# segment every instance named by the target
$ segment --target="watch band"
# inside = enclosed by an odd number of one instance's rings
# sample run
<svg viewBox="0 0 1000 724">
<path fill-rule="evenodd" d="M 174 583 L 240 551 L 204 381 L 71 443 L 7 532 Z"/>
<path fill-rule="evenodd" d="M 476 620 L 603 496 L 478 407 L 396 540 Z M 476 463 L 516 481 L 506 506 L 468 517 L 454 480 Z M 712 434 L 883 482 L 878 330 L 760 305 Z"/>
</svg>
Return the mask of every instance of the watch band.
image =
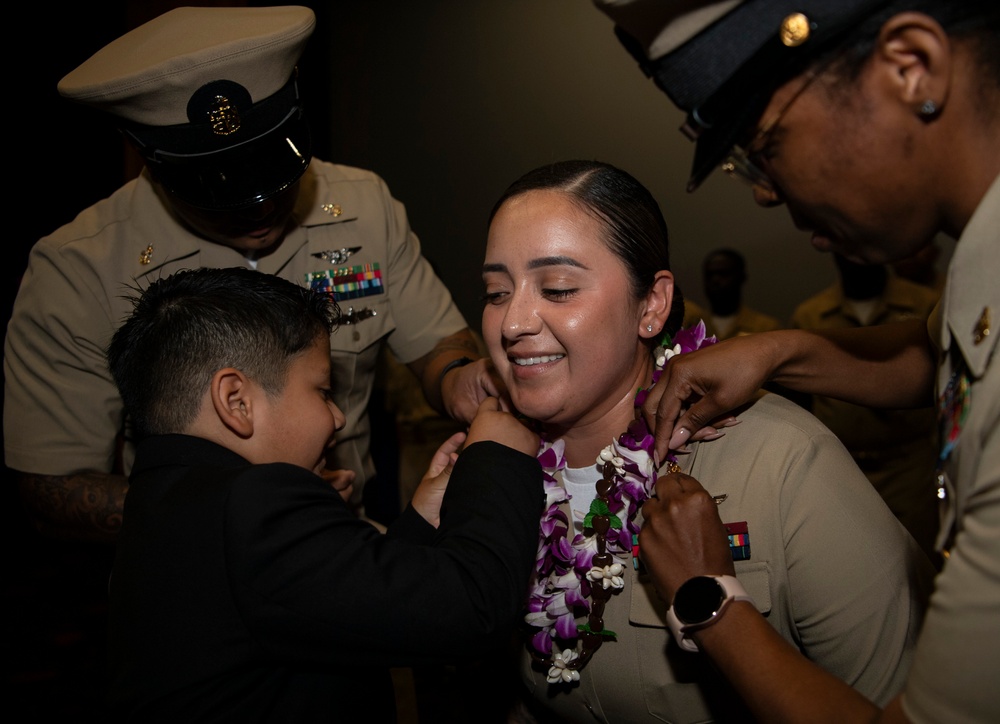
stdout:
<svg viewBox="0 0 1000 724">
<path fill-rule="evenodd" d="M 745 601 L 754 602 L 738 579 L 733 576 L 723 575 L 721 576 L 704 576 L 708 578 L 713 578 L 720 586 L 725 595 L 718 607 L 708 618 L 701 622 L 685 624 L 675 614 L 673 603 L 668 610 L 666 618 L 668 626 L 679 646 L 686 651 L 699 652 L 698 646 L 688 635 L 693 632 L 707 627 L 718 621 L 730 603 L 734 601 Z"/>
<path fill-rule="evenodd" d="M 443 367 L 438 377 L 438 383 L 439 389 L 443 381 L 443 380 L 447 373 L 456 368 L 467 365 L 475 361 L 471 358 L 466 356 L 461 357 L 451 361 Z"/>
</svg>

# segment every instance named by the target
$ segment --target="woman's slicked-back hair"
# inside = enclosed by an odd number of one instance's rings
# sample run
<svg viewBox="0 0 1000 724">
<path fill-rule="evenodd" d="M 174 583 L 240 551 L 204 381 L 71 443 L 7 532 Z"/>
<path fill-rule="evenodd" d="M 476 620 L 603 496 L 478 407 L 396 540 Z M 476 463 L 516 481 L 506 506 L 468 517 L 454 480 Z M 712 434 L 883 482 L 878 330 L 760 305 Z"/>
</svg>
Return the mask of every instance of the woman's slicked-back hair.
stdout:
<svg viewBox="0 0 1000 724">
<path fill-rule="evenodd" d="M 532 191 L 546 190 L 561 192 L 601 223 L 606 231 L 605 240 L 609 248 L 624 263 L 631 281 L 631 292 L 638 300 L 651 290 L 657 270 L 670 270 L 668 230 L 659 206 L 647 188 L 627 172 L 607 163 L 589 160 L 567 160 L 539 167 L 525 174 L 511 184 L 500 197 L 489 216 L 490 223 L 502 205 L 510 199 Z M 673 334 L 680 328 L 684 313 L 683 299 L 679 286 L 675 284 L 673 304 L 665 329 L 666 333 Z"/>
<path fill-rule="evenodd" d="M 131 298 L 134 310 L 112 338 L 107 351 L 109 367 L 138 436 L 181 432 L 196 416 L 212 376 L 219 370 L 230 366 L 240 370 L 272 395 L 283 390 L 290 361 L 332 330 L 340 310 L 329 297 L 272 275 L 244 268 L 202 269 L 179 272 L 151 283 L 146 290 Z"/>
</svg>

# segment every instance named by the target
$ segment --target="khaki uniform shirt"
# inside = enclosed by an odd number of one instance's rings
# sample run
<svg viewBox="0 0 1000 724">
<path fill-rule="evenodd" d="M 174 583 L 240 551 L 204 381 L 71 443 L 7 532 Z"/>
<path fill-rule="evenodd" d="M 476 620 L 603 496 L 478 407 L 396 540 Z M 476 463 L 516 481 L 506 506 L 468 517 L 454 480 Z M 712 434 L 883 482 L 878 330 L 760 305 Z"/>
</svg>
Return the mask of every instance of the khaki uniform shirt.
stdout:
<svg viewBox="0 0 1000 724">
<path fill-rule="evenodd" d="M 937 452 L 936 413 L 933 407 L 901 410 L 874 409 L 820 396 L 813 396 L 812 412 L 840 438 L 870 481 L 892 510 L 926 551 L 933 551 L 938 527 L 937 501 L 934 483 L 934 468 Z M 856 315 L 838 282 L 799 305 L 792 316 L 792 327 L 811 330 L 845 329 L 917 319 L 926 320 L 937 303 L 939 295 L 931 289 L 906 280 L 890 276 L 883 294 L 875 303 L 871 321 L 866 325 Z"/>
<path fill-rule="evenodd" d="M 116 458 L 116 435 L 123 427 L 123 406 L 103 356 L 111 336 L 132 309 L 124 296 L 156 279 L 188 268 L 246 266 L 248 262 L 239 251 L 195 237 L 167 211 L 145 173 L 33 246 L 7 332 L 4 361 L 5 374 L 4 439 L 7 466 L 38 474 L 66 475 L 85 470 L 111 472 Z M 404 207 L 393 198 L 382 180 L 370 172 L 314 160 L 303 179 L 294 215 L 298 223 L 274 252 L 260 259 L 257 268 L 307 286 L 309 277 L 338 268 L 378 264 L 382 293 L 339 302 L 342 312 L 366 310 L 355 324 L 340 326 L 330 337 L 334 399 L 348 419 L 334 449 L 334 467 L 356 470 L 355 495 L 359 501 L 364 481 L 374 473 L 370 453 L 367 410 L 379 347 L 385 341 L 400 360 L 407 363 L 429 352 L 440 339 L 467 326 L 450 295 L 420 251 L 419 241 L 410 229 Z M 317 257 L 323 252 L 360 247 L 348 260 L 335 263 Z M 130 471 L 133 452 L 128 438 L 123 453 L 124 472 Z"/>
<path fill-rule="evenodd" d="M 695 325 L 699 320 L 703 320 L 708 316 L 700 305 L 692 301 L 685 299 L 685 313 L 683 318 L 682 327 L 687 328 Z"/>
<path fill-rule="evenodd" d="M 731 328 L 724 335 L 716 328 L 710 314 L 704 319 L 708 335 L 714 335 L 720 340 L 754 333 L 777 330 L 783 327 L 782 323 L 776 318 L 745 306 L 741 306 L 735 317 Z"/>
<path fill-rule="evenodd" d="M 932 566 L 872 488 L 836 437 L 804 410 L 777 395 L 767 394 L 737 415 L 744 423 L 726 430 L 726 436 L 711 442 L 691 443 L 692 452 L 679 459 L 683 471 L 699 479 L 710 493 L 729 495 L 718 509 L 724 523 L 747 521 L 751 559 L 735 563 L 736 574 L 770 624 L 807 657 L 883 706 L 903 688 L 933 576 Z M 580 683 L 571 687 L 547 685 L 544 671 L 533 671 L 527 651 L 522 654 L 522 676 L 536 699 L 571 722 L 664 722 L 748 721 L 747 713 L 739 710 L 739 699 L 703 656 L 680 650 L 665 624 L 666 607 L 647 576 L 636 573 L 629 562 L 625 587 L 606 604 L 605 627 L 617 633 L 617 641 L 605 642 L 582 670 Z"/>
<path fill-rule="evenodd" d="M 685 313 L 682 326 L 686 328 L 693 326 L 700 320 L 706 324 L 706 334 L 722 339 L 754 333 L 782 329 L 783 325 L 778 319 L 745 306 L 741 307 L 737 314 L 732 328 L 726 336 L 721 335 L 712 322 L 711 315 L 694 302 L 685 299 Z"/>
<path fill-rule="evenodd" d="M 954 419 L 961 421 L 957 444 L 943 466 L 947 493 L 943 506 L 941 543 L 954 541 L 936 584 L 903 699 L 903 709 L 914 724 L 937 722 L 995 722 L 1000 714 L 1000 666 L 997 661 L 1000 650 L 1000 363 L 997 359 L 1000 315 L 1000 180 L 998 176 L 964 230 L 952 258 L 942 302 L 931 321 L 932 339 L 939 339 L 943 353 L 938 380 L 939 392 L 944 392 L 954 373 L 966 372 L 967 409 L 964 417 L 947 403 L 942 428 L 947 439 Z"/>
</svg>

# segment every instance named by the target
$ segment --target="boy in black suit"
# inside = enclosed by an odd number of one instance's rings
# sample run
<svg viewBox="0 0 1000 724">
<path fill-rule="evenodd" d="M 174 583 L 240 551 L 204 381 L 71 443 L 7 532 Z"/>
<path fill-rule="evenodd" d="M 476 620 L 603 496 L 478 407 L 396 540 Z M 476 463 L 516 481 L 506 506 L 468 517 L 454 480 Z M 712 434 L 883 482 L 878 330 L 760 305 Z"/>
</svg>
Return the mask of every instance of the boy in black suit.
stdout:
<svg viewBox="0 0 1000 724">
<path fill-rule="evenodd" d="M 234 268 L 186 270 L 150 284 L 108 346 L 109 364 L 139 439 L 110 588 L 111 701 L 117 716 L 140 721 L 393 721 L 394 711 L 388 667 L 481 654 L 516 618 L 534 557 L 543 497 L 536 437 L 488 398 L 468 431 L 452 437 L 439 450 L 406 511 L 383 534 L 354 515 L 340 495 L 317 474 L 344 416 L 330 398 L 329 334 L 338 313 L 330 299 L 269 274 Z"/>
</svg>

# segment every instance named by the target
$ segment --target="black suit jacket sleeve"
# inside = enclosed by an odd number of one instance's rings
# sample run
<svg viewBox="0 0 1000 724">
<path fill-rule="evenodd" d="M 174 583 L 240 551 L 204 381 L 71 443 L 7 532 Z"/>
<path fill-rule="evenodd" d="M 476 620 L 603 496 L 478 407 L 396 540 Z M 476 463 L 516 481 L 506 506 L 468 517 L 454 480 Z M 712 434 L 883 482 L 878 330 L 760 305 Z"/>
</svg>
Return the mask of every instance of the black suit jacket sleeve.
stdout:
<svg viewBox="0 0 1000 724">
<path fill-rule="evenodd" d="M 228 501 L 225 539 L 231 588 L 241 617 L 267 652 L 300 660 L 342 660 L 346 656 L 357 663 L 393 664 L 431 657 L 451 658 L 474 653 L 499 630 L 511 624 L 523 605 L 537 545 L 539 519 L 544 501 L 540 467 L 535 459 L 493 442 L 472 444 L 458 457 L 445 498 L 440 528 L 436 532 L 411 510 L 385 536 L 351 515 L 337 495 L 308 472 L 283 465 L 248 467 Z"/>
</svg>

